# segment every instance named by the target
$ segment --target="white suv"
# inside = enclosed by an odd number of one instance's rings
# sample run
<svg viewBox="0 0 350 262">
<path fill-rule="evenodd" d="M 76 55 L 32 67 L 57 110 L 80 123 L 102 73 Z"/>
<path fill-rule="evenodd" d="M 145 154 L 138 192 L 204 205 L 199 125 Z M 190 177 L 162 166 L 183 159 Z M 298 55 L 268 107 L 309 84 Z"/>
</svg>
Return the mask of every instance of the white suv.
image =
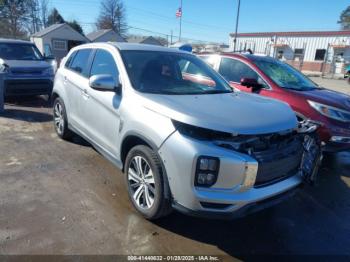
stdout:
<svg viewBox="0 0 350 262">
<path fill-rule="evenodd" d="M 148 219 L 156 219 L 169 213 L 173 208 L 191 214 L 209 216 L 238 216 L 273 203 L 286 193 L 299 186 L 304 177 L 313 174 L 319 155 L 319 146 L 307 133 L 315 129 L 300 130 L 295 115 L 287 104 L 253 95 L 233 91 L 224 79 L 200 59 L 189 53 L 167 48 L 136 44 L 108 43 L 85 44 L 74 48 L 63 61 L 56 75 L 53 93 L 54 105 L 54 123 L 57 134 L 66 140 L 75 132 L 83 137 L 108 159 L 125 172 L 126 183 L 130 198 L 136 209 Z M 192 67 L 192 75 L 183 72 L 184 65 Z M 308 150 L 303 149 L 307 142 Z"/>
</svg>

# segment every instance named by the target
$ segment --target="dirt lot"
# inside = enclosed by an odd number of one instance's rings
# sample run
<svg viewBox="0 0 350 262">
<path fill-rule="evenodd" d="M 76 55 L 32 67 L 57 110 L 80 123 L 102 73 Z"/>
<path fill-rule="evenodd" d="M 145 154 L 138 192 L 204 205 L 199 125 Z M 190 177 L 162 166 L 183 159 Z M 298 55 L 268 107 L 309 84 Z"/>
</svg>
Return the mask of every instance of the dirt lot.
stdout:
<svg viewBox="0 0 350 262">
<path fill-rule="evenodd" d="M 51 122 L 51 110 L 44 99 L 38 98 L 34 102 L 21 99 L 17 102 L 8 102 L 5 115 L 0 117 L 0 254 L 191 254 L 213 254 L 242 259 L 255 254 L 350 254 L 350 153 L 342 153 L 325 158 L 317 185 L 313 187 L 305 187 L 294 197 L 274 207 L 238 220 L 230 221 L 207 220 L 188 217 L 176 213 L 155 223 L 147 222 L 136 214 L 128 201 L 122 178 L 122 174 L 85 142 L 77 137 L 73 142 L 64 142 L 55 135 Z"/>
<path fill-rule="evenodd" d="M 350 84 L 346 83 L 348 82 L 344 80 L 330 79 L 318 77 L 311 77 L 312 80 L 318 84 L 323 87 L 330 88 L 337 91 L 348 94 L 350 95 Z"/>
</svg>

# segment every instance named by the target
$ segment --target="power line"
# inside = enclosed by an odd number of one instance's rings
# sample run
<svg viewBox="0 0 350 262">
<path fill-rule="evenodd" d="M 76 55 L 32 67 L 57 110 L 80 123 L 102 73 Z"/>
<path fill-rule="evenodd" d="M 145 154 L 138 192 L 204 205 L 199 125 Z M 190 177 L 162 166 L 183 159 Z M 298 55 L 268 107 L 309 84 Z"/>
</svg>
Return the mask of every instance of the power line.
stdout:
<svg viewBox="0 0 350 262">
<path fill-rule="evenodd" d="M 171 36 L 172 35 L 162 32 L 160 32 L 152 30 L 139 27 L 135 26 L 128 25 L 128 29 L 131 29 L 143 31 L 145 32 L 154 34 L 159 35 L 166 37 L 166 38 Z M 185 40 L 202 43 L 208 43 L 219 44 L 218 42 L 208 41 L 197 39 L 187 37 L 183 37 L 184 41 Z M 96 23 L 88 22 L 80 22 L 81 24 L 86 25 L 93 25 Z M 178 37 L 173 36 L 173 37 L 178 38 Z"/>
<path fill-rule="evenodd" d="M 139 11 L 137 12 L 142 12 L 148 15 L 148 16 L 151 15 L 155 16 L 164 20 L 169 20 L 173 22 L 177 21 L 176 20 L 176 16 L 172 17 L 157 13 L 149 10 L 143 9 L 136 7 L 127 5 L 126 8 L 129 9 Z M 217 32 L 219 28 L 220 32 L 226 32 L 226 30 L 231 31 L 231 28 L 226 27 L 217 25 L 212 25 L 200 23 L 185 19 L 183 19 L 183 23 L 193 25 L 191 26 L 196 27 L 209 28 L 207 27 L 215 28 Z M 76 0 L 73 2 L 69 4 L 72 4 L 79 5 L 79 6 L 87 4 L 92 5 L 100 4 L 93 1 L 83 0 Z M 66 3 L 64 0 L 51 0 L 51 2 L 55 2 Z M 225 30 L 222 29 L 227 29 Z"/>
</svg>

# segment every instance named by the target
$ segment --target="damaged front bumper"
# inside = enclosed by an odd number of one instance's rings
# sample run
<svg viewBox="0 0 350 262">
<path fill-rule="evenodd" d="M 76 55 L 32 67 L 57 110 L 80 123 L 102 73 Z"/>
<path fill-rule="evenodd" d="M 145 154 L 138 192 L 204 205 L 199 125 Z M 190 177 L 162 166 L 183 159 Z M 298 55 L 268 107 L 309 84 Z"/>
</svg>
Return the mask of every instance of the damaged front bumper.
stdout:
<svg viewBox="0 0 350 262">
<path fill-rule="evenodd" d="M 234 213 L 241 214 L 249 213 L 276 203 L 283 199 L 282 195 L 289 195 L 288 192 L 299 187 L 304 182 L 314 182 L 317 171 L 316 163 L 321 163 L 321 156 L 320 144 L 316 134 L 317 126 L 306 123 L 296 129 L 273 134 L 255 135 L 230 135 L 222 133 L 205 133 L 207 130 L 199 130 L 207 135 L 202 139 L 192 137 L 196 134 L 188 132 L 184 135 L 182 130 L 174 132 L 164 143 L 158 152 L 166 170 L 174 207 L 183 212 L 197 214 L 207 217 L 211 214 L 219 214 L 223 216 L 235 217 Z M 212 186 L 204 187 L 196 184 L 199 162 L 203 157 L 218 160 L 217 180 Z"/>
<path fill-rule="evenodd" d="M 304 135 L 304 139 L 303 144 L 304 152 L 301 163 L 301 173 L 305 182 L 309 184 L 313 184 L 317 177 L 318 172 L 322 162 L 323 157 L 322 152 L 322 148 L 320 139 L 317 134 L 317 130 L 318 126 L 314 121 L 306 120 L 301 122 L 298 129 L 298 133 Z"/>
</svg>

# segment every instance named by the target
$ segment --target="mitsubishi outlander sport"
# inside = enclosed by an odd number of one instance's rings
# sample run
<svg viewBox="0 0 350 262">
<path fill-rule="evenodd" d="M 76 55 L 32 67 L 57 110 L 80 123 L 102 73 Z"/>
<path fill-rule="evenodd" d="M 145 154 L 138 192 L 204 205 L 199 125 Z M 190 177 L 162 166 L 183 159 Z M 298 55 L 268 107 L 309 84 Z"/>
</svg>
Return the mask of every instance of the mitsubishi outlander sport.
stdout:
<svg viewBox="0 0 350 262">
<path fill-rule="evenodd" d="M 53 93 L 54 126 L 59 137 L 69 139 L 73 132 L 85 138 L 104 156 L 124 171 L 127 190 L 134 206 L 146 219 L 155 219 L 167 214 L 173 209 L 190 214 L 204 216 L 240 216 L 272 204 L 288 195 L 306 179 L 313 179 L 320 159 L 319 143 L 314 138 L 314 126 L 298 126 L 297 118 L 289 106 L 285 103 L 241 92 L 234 92 L 223 78 L 204 62 L 192 54 L 174 49 L 138 44 L 116 43 L 94 43 L 73 48 L 63 61 L 56 75 Z M 182 72 L 183 65 L 190 63 L 200 76 L 192 79 Z"/>
</svg>

